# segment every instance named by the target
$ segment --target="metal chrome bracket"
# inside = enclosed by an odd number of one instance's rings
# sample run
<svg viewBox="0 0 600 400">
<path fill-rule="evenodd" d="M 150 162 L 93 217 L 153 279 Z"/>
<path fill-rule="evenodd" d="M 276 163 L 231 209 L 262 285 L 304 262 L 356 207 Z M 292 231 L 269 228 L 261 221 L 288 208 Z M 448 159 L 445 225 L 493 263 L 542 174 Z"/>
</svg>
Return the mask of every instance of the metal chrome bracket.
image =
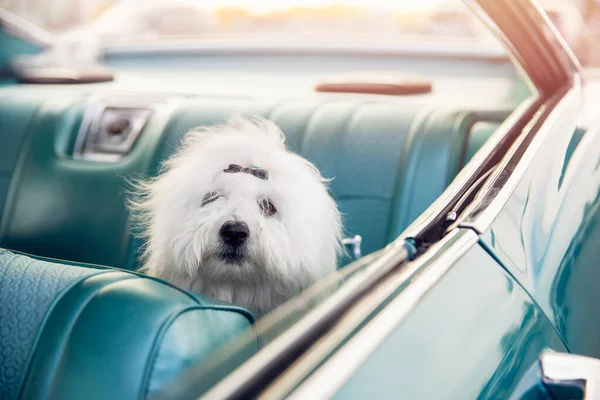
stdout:
<svg viewBox="0 0 600 400">
<path fill-rule="evenodd" d="M 351 252 L 352 256 L 354 260 L 357 260 L 362 257 L 361 250 L 362 237 L 359 235 L 355 235 L 354 237 L 346 238 L 342 239 L 342 244 L 348 248 Z"/>
<path fill-rule="evenodd" d="M 108 162 L 116 162 L 129 153 L 147 123 L 154 112 L 156 107 L 156 101 L 150 101 L 142 99 L 131 99 L 124 96 L 122 97 L 92 99 L 84 112 L 83 117 L 73 151 L 73 158 L 95 161 Z"/>
<path fill-rule="evenodd" d="M 542 373 L 542 381 L 554 398 L 558 399 L 567 398 L 583 398 L 583 400 L 590 400 L 600 398 L 600 360 L 594 358 L 566 353 L 560 353 L 552 351 L 545 351 L 540 358 L 540 365 Z M 582 397 L 577 396 L 573 393 L 579 393 Z"/>
</svg>

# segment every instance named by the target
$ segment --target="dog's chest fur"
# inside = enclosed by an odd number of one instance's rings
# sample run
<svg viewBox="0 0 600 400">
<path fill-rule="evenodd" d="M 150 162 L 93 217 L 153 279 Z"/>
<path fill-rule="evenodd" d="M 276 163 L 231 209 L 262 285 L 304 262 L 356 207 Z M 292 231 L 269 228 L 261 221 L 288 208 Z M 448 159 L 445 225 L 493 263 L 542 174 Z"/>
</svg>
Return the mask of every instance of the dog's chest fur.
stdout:
<svg viewBox="0 0 600 400">
<path fill-rule="evenodd" d="M 290 298 L 289 294 L 283 295 L 270 285 L 243 285 L 224 282 L 215 283 L 211 283 L 195 280 L 190 287 L 191 291 L 202 295 L 218 299 L 247 309 L 253 313 L 257 318 L 261 316 L 280 305 Z"/>
</svg>

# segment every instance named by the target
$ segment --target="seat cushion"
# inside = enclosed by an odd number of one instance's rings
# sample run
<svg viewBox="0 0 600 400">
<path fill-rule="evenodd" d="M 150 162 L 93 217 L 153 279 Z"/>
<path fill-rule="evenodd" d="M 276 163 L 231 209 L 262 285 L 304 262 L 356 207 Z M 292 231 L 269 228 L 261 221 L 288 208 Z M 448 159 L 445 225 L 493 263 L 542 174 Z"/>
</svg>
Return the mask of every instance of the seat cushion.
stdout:
<svg viewBox="0 0 600 400">
<path fill-rule="evenodd" d="M 0 249 L 0 399 L 141 399 L 161 388 L 188 366 L 207 357 L 224 342 L 249 328 L 254 318 L 248 311 L 210 299 L 192 295 L 161 281 L 130 272 L 94 266 L 77 266 L 41 260 Z M 251 351 L 258 351 L 258 343 Z"/>
</svg>

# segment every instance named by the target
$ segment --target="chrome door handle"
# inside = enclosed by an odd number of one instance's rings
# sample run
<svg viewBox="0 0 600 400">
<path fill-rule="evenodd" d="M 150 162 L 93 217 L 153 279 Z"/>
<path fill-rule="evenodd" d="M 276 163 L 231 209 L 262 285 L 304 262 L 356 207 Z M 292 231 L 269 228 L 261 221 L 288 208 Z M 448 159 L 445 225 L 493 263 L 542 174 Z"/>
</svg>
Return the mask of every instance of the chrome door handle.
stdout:
<svg viewBox="0 0 600 400">
<path fill-rule="evenodd" d="M 565 398 L 565 392 L 570 392 L 569 388 L 582 394 L 582 399 L 587 400 L 600 399 L 600 360 L 594 358 L 566 353 L 562 353 L 547 351 L 542 354 L 540 358 L 540 364 L 542 375 L 542 381 L 552 396 L 558 400 Z M 568 398 L 573 398 L 571 393 Z"/>
<path fill-rule="evenodd" d="M 510 400 L 519 400 L 547 398 L 554 400 L 591 400 L 600 399 L 600 360 L 589 357 L 547 350 L 542 353 L 538 360 L 524 375 L 511 396 Z"/>
</svg>

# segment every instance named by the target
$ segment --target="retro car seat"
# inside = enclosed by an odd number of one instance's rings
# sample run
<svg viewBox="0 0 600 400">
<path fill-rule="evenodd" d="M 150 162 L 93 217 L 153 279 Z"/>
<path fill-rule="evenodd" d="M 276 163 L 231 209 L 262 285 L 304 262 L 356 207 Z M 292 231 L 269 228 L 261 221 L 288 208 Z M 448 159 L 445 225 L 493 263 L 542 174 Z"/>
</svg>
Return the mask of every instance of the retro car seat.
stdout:
<svg viewBox="0 0 600 400">
<path fill-rule="evenodd" d="M 224 342 L 250 327 L 254 319 L 248 311 L 210 299 L 193 295 L 161 281 L 130 272 L 89 265 L 72 265 L 38 259 L 0 249 L 0 398 L 5 400 L 34 399 L 141 399 L 161 388 L 190 365 L 210 356 Z M 251 352 L 258 350 L 258 341 L 255 347 L 244 351 Z M 239 355 L 243 360 L 253 353 Z"/>
</svg>

